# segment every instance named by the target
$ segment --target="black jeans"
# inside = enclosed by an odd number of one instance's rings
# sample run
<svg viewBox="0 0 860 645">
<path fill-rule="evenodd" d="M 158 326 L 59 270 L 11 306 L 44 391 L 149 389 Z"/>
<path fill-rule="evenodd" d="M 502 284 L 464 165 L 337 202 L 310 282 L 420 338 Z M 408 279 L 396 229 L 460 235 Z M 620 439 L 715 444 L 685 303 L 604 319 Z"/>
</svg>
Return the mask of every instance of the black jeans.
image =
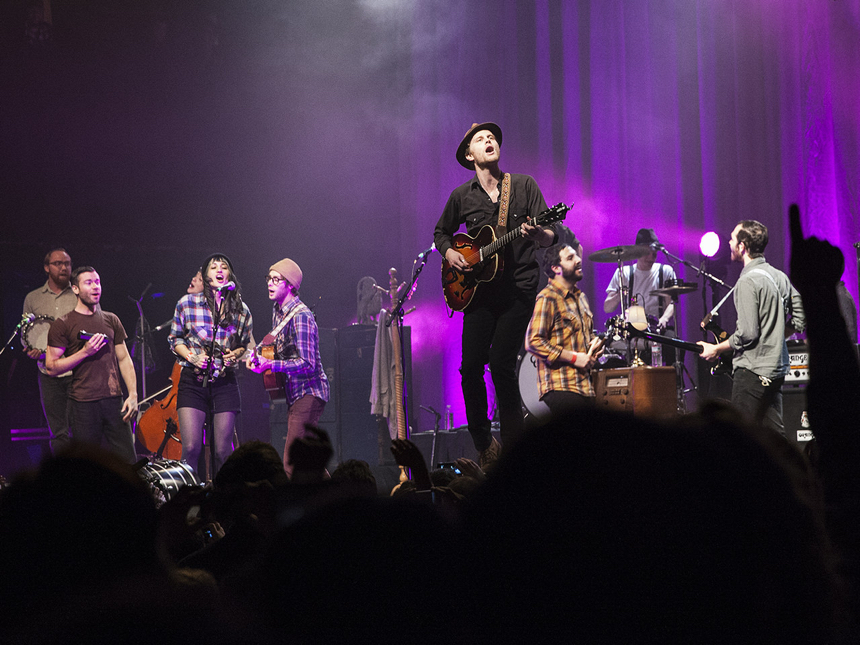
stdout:
<svg viewBox="0 0 860 645">
<path fill-rule="evenodd" d="M 70 427 L 70 417 L 71 409 L 68 397 L 68 390 L 72 379 L 71 375 L 62 378 L 48 376 L 39 372 L 38 377 L 40 395 L 44 413 L 51 434 L 50 443 L 51 450 L 54 454 L 59 450 L 71 444 Z"/>
<path fill-rule="evenodd" d="M 548 407 L 553 418 L 557 418 L 565 415 L 575 410 L 590 407 L 594 407 L 595 403 L 594 397 L 588 397 L 572 391 L 561 391 L 551 390 L 544 395 L 541 399 Z"/>
<path fill-rule="evenodd" d="M 71 401 L 73 424 L 73 434 L 75 441 L 85 442 L 99 445 L 104 437 L 110 450 L 129 463 L 135 463 L 136 456 L 130 424 L 122 419 L 121 409 L 123 400 L 121 396 L 117 396 L 94 401 Z"/>
<path fill-rule="evenodd" d="M 484 373 L 485 366 L 489 364 L 495 390 L 500 422 L 500 434 L 503 442 L 513 441 L 523 430 L 523 414 L 516 370 L 517 360 L 534 307 L 535 292 L 517 293 L 511 288 L 505 289 L 497 283 L 482 285 L 485 290 L 479 294 L 464 314 L 463 325 L 461 377 L 468 427 L 476 449 L 480 452 L 489 447 L 492 438 Z"/>
<path fill-rule="evenodd" d="M 774 430 L 784 437 L 782 386 L 785 378 L 773 379 L 768 385 L 764 385 L 760 377 L 753 372 L 744 368 L 738 368 L 733 371 L 732 402 L 745 416 L 748 420 Z"/>
</svg>

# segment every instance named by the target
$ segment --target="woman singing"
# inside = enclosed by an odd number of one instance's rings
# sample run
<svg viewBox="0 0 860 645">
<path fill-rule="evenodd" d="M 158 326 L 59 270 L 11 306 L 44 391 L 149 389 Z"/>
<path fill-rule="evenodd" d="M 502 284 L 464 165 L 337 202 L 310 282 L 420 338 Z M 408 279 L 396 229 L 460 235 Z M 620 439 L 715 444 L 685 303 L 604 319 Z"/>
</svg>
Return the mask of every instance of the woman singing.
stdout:
<svg viewBox="0 0 860 645">
<path fill-rule="evenodd" d="M 183 367 L 178 387 L 177 410 L 182 446 L 182 460 L 196 470 L 203 443 L 203 426 L 208 412 L 213 412 L 214 444 L 213 476 L 232 452 L 232 438 L 236 416 L 240 409 L 240 394 L 234 368 L 245 352 L 250 341 L 252 329 L 252 318 L 249 309 L 242 301 L 239 283 L 234 273 L 231 261 L 223 254 L 215 254 L 206 259 L 201 268 L 203 279 L 203 292 L 186 294 L 177 304 L 169 338 L 170 345 Z M 217 327 L 213 347 L 213 325 Z"/>
</svg>

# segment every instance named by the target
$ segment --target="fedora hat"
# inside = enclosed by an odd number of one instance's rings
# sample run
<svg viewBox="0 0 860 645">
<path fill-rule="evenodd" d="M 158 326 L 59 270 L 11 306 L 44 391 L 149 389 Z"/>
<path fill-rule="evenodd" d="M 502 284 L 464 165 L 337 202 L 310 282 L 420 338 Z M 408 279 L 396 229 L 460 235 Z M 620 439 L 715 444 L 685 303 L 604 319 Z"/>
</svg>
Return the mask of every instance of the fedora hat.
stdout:
<svg viewBox="0 0 860 645">
<path fill-rule="evenodd" d="M 641 228 L 637 233 L 635 243 L 635 245 L 642 246 L 649 246 L 654 243 L 660 243 L 653 228 Z"/>
<path fill-rule="evenodd" d="M 492 122 L 486 122 L 479 124 L 475 122 L 464 136 L 457 149 L 456 156 L 457 161 L 464 167 L 470 170 L 474 170 L 474 162 L 466 160 L 466 153 L 470 143 L 476 132 L 483 130 L 489 130 L 495 137 L 500 147 L 502 143 L 502 132 L 500 127 L 496 124 Z"/>
</svg>

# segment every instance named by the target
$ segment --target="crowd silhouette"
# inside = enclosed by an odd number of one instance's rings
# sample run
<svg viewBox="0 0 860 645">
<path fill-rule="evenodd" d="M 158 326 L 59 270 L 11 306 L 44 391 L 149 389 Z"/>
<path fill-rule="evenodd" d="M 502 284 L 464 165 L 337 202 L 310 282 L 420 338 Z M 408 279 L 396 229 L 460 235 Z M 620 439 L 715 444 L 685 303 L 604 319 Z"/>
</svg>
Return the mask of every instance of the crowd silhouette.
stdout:
<svg viewBox="0 0 860 645">
<path fill-rule="evenodd" d="M 0 489 L 0 643 L 190 642 L 227 643 L 465 642 L 778 643 L 852 643 L 860 636 L 860 434 L 860 366 L 839 312 L 836 290 L 842 253 L 827 242 L 803 237 L 797 207 L 791 207 L 791 279 L 804 298 L 810 351 L 808 414 L 816 438 L 808 456 L 771 431 L 747 425 L 730 405 L 713 401 L 669 424 L 593 409 L 578 410 L 525 434 L 486 474 L 471 460 L 458 460 L 458 470 L 431 471 L 412 442 L 393 441 L 393 456 L 413 477 L 395 496 L 379 496 L 368 464 L 351 459 L 326 472 L 332 450 L 324 431 L 315 431 L 292 446 L 293 479 L 288 479 L 278 453 L 266 442 L 248 442 L 230 456 L 209 486 L 184 488 L 158 508 L 147 485 L 128 465 L 94 447 L 75 445 Z"/>
</svg>

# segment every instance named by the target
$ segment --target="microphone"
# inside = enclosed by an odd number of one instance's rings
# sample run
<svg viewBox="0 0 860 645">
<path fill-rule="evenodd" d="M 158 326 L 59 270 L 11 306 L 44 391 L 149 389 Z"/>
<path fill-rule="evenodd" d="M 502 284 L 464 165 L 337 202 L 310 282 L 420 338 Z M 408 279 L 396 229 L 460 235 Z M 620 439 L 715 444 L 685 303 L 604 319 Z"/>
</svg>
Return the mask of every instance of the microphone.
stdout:
<svg viewBox="0 0 860 645">
<path fill-rule="evenodd" d="M 656 251 L 661 251 L 665 250 L 665 246 L 659 242 L 655 242 L 650 244 L 650 248 Z"/>
<path fill-rule="evenodd" d="M 236 289 L 236 285 L 234 281 L 230 281 L 225 284 L 219 287 L 216 287 L 217 290 L 222 291 L 226 290 L 227 291 L 233 291 Z"/>
<path fill-rule="evenodd" d="M 422 258 L 425 257 L 435 250 L 436 250 L 435 243 L 433 243 L 429 248 L 419 253 L 418 258 Z"/>
</svg>

